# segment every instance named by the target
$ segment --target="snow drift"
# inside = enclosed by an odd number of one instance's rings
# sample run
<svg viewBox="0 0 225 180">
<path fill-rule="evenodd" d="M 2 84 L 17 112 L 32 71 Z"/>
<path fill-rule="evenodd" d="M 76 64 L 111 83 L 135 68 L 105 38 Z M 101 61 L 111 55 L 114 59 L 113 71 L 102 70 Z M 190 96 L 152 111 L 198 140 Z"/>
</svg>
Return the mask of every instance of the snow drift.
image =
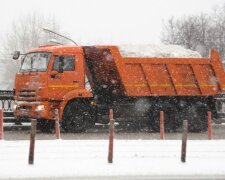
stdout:
<svg viewBox="0 0 225 180">
<path fill-rule="evenodd" d="M 121 140 L 115 139 L 114 146 L 114 157 L 113 164 L 107 163 L 108 140 L 37 140 L 35 146 L 34 165 L 28 165 L 28 159 L 29 141 L 0 141 L 0 179 L 61 179 L 136 179 L 221 179 L 225 179 L 225 140 L 189 140 L 187 143 L 187 154 L 186 163 L 181 163 L 180 157 L 181 151 L 181 141 L 177 140 Z"/>
</svg>

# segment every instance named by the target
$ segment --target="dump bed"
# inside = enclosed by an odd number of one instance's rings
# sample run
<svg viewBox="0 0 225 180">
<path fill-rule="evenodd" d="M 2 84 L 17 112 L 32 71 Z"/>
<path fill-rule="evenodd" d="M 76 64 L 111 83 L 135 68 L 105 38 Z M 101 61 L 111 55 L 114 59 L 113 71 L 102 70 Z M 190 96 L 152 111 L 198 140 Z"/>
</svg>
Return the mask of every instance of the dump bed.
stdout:
<svg viewBox="0 0 225 180">
<path fill-rule="evenodd" d="M 84 47 L 84 52 L 89 73 L 92 74 L 91 78 L 96 89 L 105 89 L 105 93 L 112 94 L 130 96 L 205 96 L 219 94 L 225 91 L 225 75 L 221 59 L 219 53 L 214 50 L 211 50 L 209 58 L 199 58 L 187 57 L 183 58 L 177 57 L 123 57 L 118 47 L 116 46 L 99 46 L 97 47 Z"/>
</svg>

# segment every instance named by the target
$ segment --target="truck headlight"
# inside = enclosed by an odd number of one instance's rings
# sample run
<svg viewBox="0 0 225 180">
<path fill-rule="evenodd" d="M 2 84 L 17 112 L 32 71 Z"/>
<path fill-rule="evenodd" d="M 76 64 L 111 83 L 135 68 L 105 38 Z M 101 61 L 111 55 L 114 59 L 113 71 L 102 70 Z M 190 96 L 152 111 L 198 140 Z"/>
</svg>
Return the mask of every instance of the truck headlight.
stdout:
<svg viewBox="0 0 225 180">
<path fill-rule="evenodd" d="M 15 103 L 13 106 L 13 110 L 15 111 L 17 107 L 17 105 Z"/>
<path fill-rule="evenodd" d="M 44 110 L 44 105 L 37 105 L 35 110 L 37 111 L 41 111 Z"/>
</svg>

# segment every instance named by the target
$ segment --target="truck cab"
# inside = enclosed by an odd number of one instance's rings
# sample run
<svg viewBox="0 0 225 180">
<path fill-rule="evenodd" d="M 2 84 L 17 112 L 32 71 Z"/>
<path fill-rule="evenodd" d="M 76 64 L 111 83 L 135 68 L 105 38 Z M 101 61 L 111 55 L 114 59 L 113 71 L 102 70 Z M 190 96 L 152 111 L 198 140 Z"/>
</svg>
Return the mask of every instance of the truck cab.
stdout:
<svg viewBox="0 0 225 180">
<path fill-rule="evenodd" d="M 92 97 L 92 93 L 85 88 L 85 76 L 84 59 L 83 52 L 82 48 L 74 46 L 41 46 L 41 47 L 33 49 L 26 53 L 22 60 L 22 64 L 19 73 L 17 73 L 15 81 L 15 96 L 14 115 L 18 118 L 35 118 L 41 120 L 52 120 L 56 119 L 54 111 L 57 107 L 59 110 L 60 117 L 62 117 L 62 111 L 69 100 L 76 97 L 83 98 Z"/>
</svg>

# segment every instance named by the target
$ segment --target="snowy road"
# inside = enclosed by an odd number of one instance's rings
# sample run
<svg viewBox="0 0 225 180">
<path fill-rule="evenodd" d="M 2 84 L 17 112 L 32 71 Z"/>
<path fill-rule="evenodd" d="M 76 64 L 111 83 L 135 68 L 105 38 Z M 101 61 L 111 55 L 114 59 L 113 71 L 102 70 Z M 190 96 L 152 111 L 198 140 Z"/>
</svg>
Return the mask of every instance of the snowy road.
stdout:
<svg viewBox="0 0 225 180">
<path fill-rule="evenodd" d="M 193 175 L 189 175 L 181 176 L 183 175 L 169 176 L 159 176 L 161 175 L 155 176 L 150 176 L 152 175 L 146 176 L 132 176 L 126 175 L 128 176 L 102 176 L 88 177 L 82 176 L 84 177 L 54 177 L 42 178 L 42 180 L 75 180 L 73 179 L 80 180 L 224 180 L 224 176 L 222 175 L 209 175 L 205 176 L 203 175 L 199 176 Z M 22 180 L 40 180 L 40 178 L 26 178 Z M 3 178 L 2 180 L 4 180 Z"/>
<path fill-rule="evenodd" d="M 116 179 L 120 180 L 125 179 L 163 179 L 225 179 L 225 140 L 189 140 L 187 146 L 187 163 L 181 163 L 180 159 L 181 145 L 181 141 L 175 140 L 167 140 L 163 141 L 155 140 L 115 140 L 114 147 L 114 159 L 113 164 L 107 164 L 107 158 L 108 140 L 38 140 L 36 143 L 34 165 L 28 165 L 28 157 L 29 141 L 0 141 L 0 179 L 84 179 L 82 180 L 91 179 Z"/>
<path fill-rule="evenodd" d="M 75 179 L 84 180 L 150 180 L 148 179 L 157 180 L 224 180 L 224 176 L 219 176 L 215 175 L 211 176 L 203 176 L 187 175 L 183 176 L 179 175 L 175 176 L 154 176 L 148 175 L 150 176 L 111 176 L 113 177 L 105 176 L 89 177 L 80 177 Z M 55 177 L 53 178 L 45 178 L 42 180 L 74 180 L 74 176 L 73 178 L 64 178 L 66 177 L 60 178 Z M 37 179 L 33 179 L 31 180 L 35 180 Z"/>
<path fill-rule="evenodd" d="M 37 180 L 42 179 L 51 180 L 55 179 L 62 180 L 68 179 L 69 180 L 75 179 L 88 180 L 131 180 L 162 179 L 177 180 L 183 179 L 187 180 L 198 179 L 204 180 L 213 179 L 225 179 L 225 125 L 213 125 L 213 138 L 218 140 L 207 141 L 207 133 L 188 133 L 187 163 L 184 164 L 180 162 L 181 141 L 181 133 L 166 133 L 165 138 L 168 140 L 162 141 L 158 141 L 159 137 L 159 133 L 154 133 L 143 130 L 136 132 L 131 132 L 119 131 L 115 133 L 115 141 L 114 164 L 107 164 L 108 134 L 108 127 L 90 129 L 87 133 L 71 134 L 61 133 L 62 140 L 55 140 L 55 134 L 45 134 L 38 132 L 36 138 L 35 162 L 34 166 L 29 166 L 27 162 L 28 158 L 29 136 L 29 127 L 24 130 L 16 129 L 12 131 L 5 131 L 4 137 L 5 141 L 0 141 L 0 179 L 6 179 L 10 178 L 15 179 L 33 179 Z"/>
<path fill-rule="evenodd" d="M 61 135 L 62 139 L 69 140 L 86 140 L 90 139 L 94 140 L 101 139 L 108 139 L 108 127 L 96 127 L 92 129 L 89 129 L 87 133 L 70 134 L 62 133 Z M 143 129 L 137 132 L 117 131 L 117 128 L 116 131 L 115 135 L 117 139 L 129 139 L 134 140 L 141 139 L 148 140 L 159 139 L 159 133 L 154 133 L 147 131 Z M 14 130 L 8 131 L 6 127 L 5 129 L 6 129 L 4 137 L 5 140 L 29 140 L 29 131 L 30 127 L 28 126 L 22 129 L 18 128 L 14 128 Z M 225 139 L 225 125 L 214 125 L 213 128 L 213 138 L 216 139 Z M 189 133 L 188 136 L 189 139 L 198 140 L 200 139 L 205 140 L 207 139 L 207 132 L 203 132 L 205 133 Z M 55 139 L 55 134 L 44 134 L 38 131 L 37 135 L 37 139 L 43 140 L 54 139 Z M 181 139 L 181 133 L 166 133 L 165 136 L 166 139 L 174 140 L 178 140 Z"/>
</svg>

